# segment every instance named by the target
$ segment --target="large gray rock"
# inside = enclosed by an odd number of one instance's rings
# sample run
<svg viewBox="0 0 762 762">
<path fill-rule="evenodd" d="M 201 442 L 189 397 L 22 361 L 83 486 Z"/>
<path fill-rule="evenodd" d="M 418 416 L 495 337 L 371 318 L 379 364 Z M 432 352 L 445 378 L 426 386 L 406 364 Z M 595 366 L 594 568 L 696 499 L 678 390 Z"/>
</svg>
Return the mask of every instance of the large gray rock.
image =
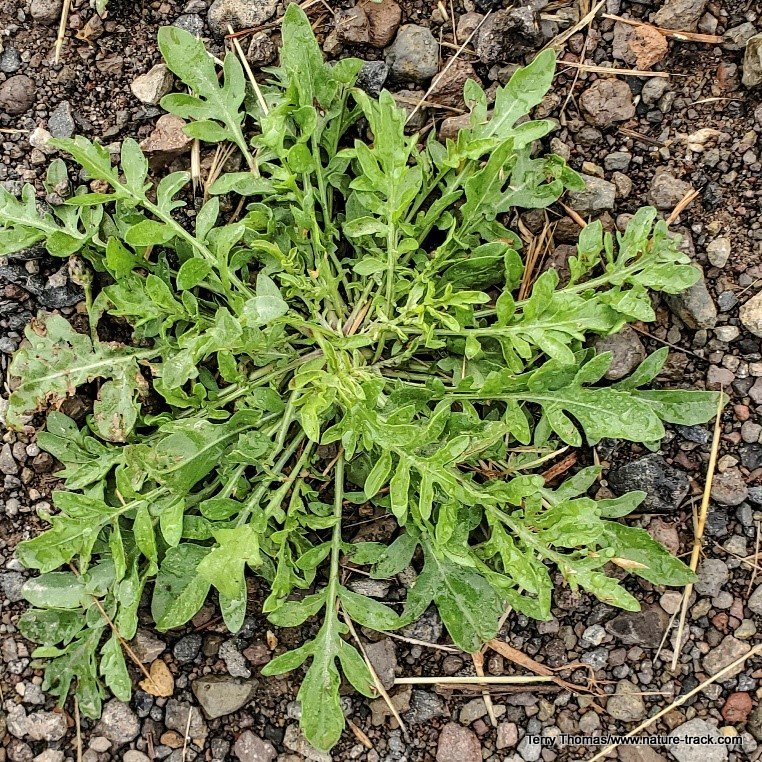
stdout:
<svg viewBox="0 0 762 762">
<path fill-rule="evenodd" d="M 386 50 L 385 59 L 393 78 L 400 81 L 410 81 L 420 84 L 426 84 L 438 72 L 438 44 L 430 30 L 424 27 L 412 24 L 408 24 L 401 27 L 392 45 Z"/>
<path fill-rule="evenodd" d="M 136 738 L 140 731 L 140 724 L 138 718 L 129 705 L 116 699 L 112 699 L 105 706 L 100 720 L 95 728 L 94 733 L 105 737 L 117 747 L 128 743 Z"/>
<path fill-rule="evenodd" d="M 397 662 L 395 645 L 391 638 L 385 638 L 377 642 L 368 644 L 366 647 L 367 656 L 384 688 L 389 689 L 394 685 Z"/>
<path fill-rule="evenodd" d="M 614 184 L 603 179 L 588 175 L 582 175 L 586 185 L 585 190 L 569 193 L 570 205 L 574 210 L 583 215 L 614 209 L 616 193 L 616 188 Z"/>
<path fill-rule="evenodd" d="M 687 182 L 675 177 L 668 172 L 661 170 L 656 172 L 652 180 L 649 192 L 649 200 L 657 209 L 671 211 L 683 198 L 692 189 L 691 185 Z"/>
<path fill-rule="evenodd" d="M 731 239 L 726 236 L 721 236 L 710 242 L 707 246 L 707 257 L 710 263 L 714 266 L 720 268 L 725 266 L 730 256 L 732 249 Z"/>
<path fill-rule="evenodd" d="M 149 664 L 155 660 L 166 648 L 166 644 L 152 633 L 148 630 L 138 629 L 134 638 L 131 642 L 131 648 L 140 661 L 145 664 Z"/>
<path fill-rule="evenodd" d="M 7 728 L 10 734 L 18 738 L 27 738 L 33 741 L 58 741 L 66 735 L 67 729 L 66 717 L 62 714 L 48 711 L 38 711 L 28 715 L 21 705 L 11 705 L 7 712 Z"/>
<path fill-rule="evenodd" d="M 389 68 L 384 61 L 364 61 L 357 78 L 356 85 L 373 97 L 377 97 L 380 93 L 389 74 Z"/>
<path fill-rule="evenodd" d="M 208 12 L 208 18 L 209 26 L 216 35 L 223 36 L 228 33 L 228 23 L 232 26 L 234 30 L 239 30 L 262 25 L 271 19 L 277 8 L 277 0 L 214 0 Z"/>
<path fill-rule="evenodd" d="M 759 584 L 748 600 L 747 603 L 748 608 L 755 614 L 762 615 L 762 584 Z"/>
<path fill-rule="evenodd" d="M 677 294 L 665 295 L 665 299 L 671 311 L 679 317 L 686 326 L 692 329 L 712 328 L 716 325 L 717 317 L 717 308 L 708 290 L 701 268 L 696 266 L 701 274 L 700 278 L 689 288 Z"/>
<path fill-rule="evenodd" d="M 271 743 L 262 739 L 249 730 L 245 730 L 238 738 L 233 746 L 233 752 L 236 758 L 241 762 L 270 762 L 277 756 L 277 752 Z"/>
<path fill-rule="evenodd" d="M 677 742 L 669 746 L 670 752 L 678 762 L 725 762 L 728 758 L 728 746 L 716 744 L 712 745 L 700 744 L 702 745 L 685 744 Z M 695 718 L 683 724 L 670 733 L 670 738 L 679 739 L 693 738 L 701 736 L 719 738 L 718 728 L 701 718 Z"/>
<path fill-rule="evenodd" d="M 439 737 L 436 755 L 436 762 L 481 762 L 482 758 L 480 742 L 476 735 L 468 729 L 450 721 L 442 730 Z"/>
<path fill-rule="evenodd" d="M 743 63 L 743 68 L 742 81 L 745 86 L 750 87 L 755 87 L 762 84 L 762 32 L 754 36 L 747 41 Z"/>
<path fill-rule="evenodd" d="M 58 23 L 61 16 L 63 4 L 63 0 L 32 0 L 30 6 L 30 14 L 33 19 L 38 22 L 51 25 Z"/>
<path fill-rule="evenodd" d="M 68 101 L 62 101 L 51 113 L 48 120 L 48 130 L 53 138 L 68 138 L 72 136 L 76 128 L 73 111 L 71 105 Z"/>
<path fill-rule="evenodd" d="M 668 624 L 668 618 L 665 612 L 658 606 L 644 608 L 637 612 L 624 612 L 620 614 L 606 624 L 607 631 L 626 645 L 638 645 L 650 648 L 656 648 L 660 645 Z"/>
<path fill-rule="evenodd" d="M 616 381 L 630 374 L 646 357 L 646 351 L 636 331 L 627 325 L 620 333 L 596 338 L 594 342 L 594 347 L 597 353 L 611 352 L 612 356 L 612 362 L 605 376 L 609 380 Z"/>
<path fill-rule="evenodd" d="M 145 104 L 152 105 L 157 105 L 161 99 L 171 91 L 173 86 L 174 81 L 173 76 L 166 64 L 161 63 L 155 65 L 147 72 L 139 76 L 131 83 L 130 88 L 134 96 L 140 101 Z"/>
<path fill-rule="evenodd" d="M 503 9 L 495 12 L 483 23 L 476 35 L 475 50 L 481 61 L 486 64 L 492 64 L 504 61 L 514 61 L 516 56 L 535 51 L 542 41 L 539 14 L 532 6 L 527 6 L 519 8 Z"/>
<path fill-rule="evenodd" d="M 739 316 L 742 323 L 746 329 L 758 337 L 762 337 L 762 291 L 759 291 L 746 302 L 741 308 L 739 312 Z"/>
<path fill-rule="evenodd" d="M 740 640 L 731 635 L 727 635 L 723 640 L 704 657 L 703 662 L 703 668 L 711 676 L 715 675 L 743 656 L 751 650 L 751 644 Z M 739 674 L 744 668 L 743 664 L 740 664 L 726 674 L 726 680 Z"/>
<path fill-rule="evenodd" d="M 729 572 L 727 564 L 721 559 L 710 558 L 706 558 L 699 565 L 697 572 L 698 579 L 694 584 L 694 588 L 699 595 L 714 597 L 718 595 L 729 578 Z"/>
<path fill-rule="evenodd" d="M 635 107 L 631 90 L 625 81 L 613 78 L 602 78 L 597 80 L 580 95 L 580 104 L 588 120 L 597 127 L 604 128 L 616 122 L 628 120 L 635 115 Z"/>
<path fill-rule="evenodd" d="M 218 676 L 211 675 L 193 681 L 192 690 L 208 718 L 212 719 L 234 713 L 247 704 L 253 696 L 258 685 L 258 681 L 253 679 L 245 680 L 222 675 Z"/>
<path fill-rule="evenodd" d="M 731 468 L 715 476 L 712 484 L 711 495 L 712 499 L 723 505 L 737 506 L 744 502 L 748 496 L 748 490 L 747 481 L 738 468 Z"/>
<path fill-rule="evenodd" d="M 618 495 L 633 490 L 642 490 L 648 493 L 643 505 L 645 510 L 651 510 L 655 512 L 674 512 L 689 493 L 690 483 L 688 475 L 667 463 L 660 454 L 652 454 L 628 463 L 607 474 L 608 483 Z"/>
<path fill-rule="evenodd" d="M 607 712 L 614 718 L 623 722 L 634 722 L 644 718 L 646 709 L 640 689 L 628 680 L 622 680 L 617 685 L 615 694 L 608 699 L 606 705 Z"/>
<path fill-rule="evenodd" d="M 669 29 L 687 31 L 695 31 L 699 20 L 703 14 L 708 0 L 670 0 L 663 4 L 659 11 L 653 16 L 653 23 L 657 26 Z"/>
<path fill-rule="evenodd" d="M 369 26 L 369 43 L 376 48 L 385 48 L 393 39 L 402 20 L 402 9 L 395 0 L 366 0 L 359 3 L 367 18 Z"/>
<path fill-rule="evenodd" d="M 3 111 L 12 116 L 16 116 L 25 112 L 31 108 L 35 101 L 36 89 L 35 83 L 29 76 L 22 74 L 18 74 L 7 79 L 0 86 L 0 112 Z"/>
<path fill-rule="evenodd" d="M 204 718 L 198 708 L 189 703 L 170 698 L 166 703 L 164 722 L 167 729 L 176 731 L 183 737 L 187 733 L 192 739 L 205 739 L 208 734 L 208 728 Z"/>
</svg>

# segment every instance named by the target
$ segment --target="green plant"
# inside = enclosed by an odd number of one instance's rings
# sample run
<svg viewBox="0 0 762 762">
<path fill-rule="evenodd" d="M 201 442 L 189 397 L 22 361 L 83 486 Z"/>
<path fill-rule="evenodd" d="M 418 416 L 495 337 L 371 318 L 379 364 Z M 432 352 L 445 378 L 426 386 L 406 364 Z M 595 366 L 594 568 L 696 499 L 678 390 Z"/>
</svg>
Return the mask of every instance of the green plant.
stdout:
<svg viewBox="0 0 762 762">
<path fill-rule="evenodd" d="M 612 358 L 585 348 L 588 337 L 616 332 L 628 321 L 654 319 L 648 288 L 675 293 L 694 283 L 697 274 L 652 208 L 641 209 L 616 240 L 596 222 L 583 229 L 564 284 L 553 269 L 539 275 L 527 299 L 515 298 L 524 274 L 519 238 L 499 221 L 516 208 L 543 208 L 583 182 L 557 155 L 532 157 L 533 147 L 554 125 L 524 119 L 552 85 L 554 55 L 545 51 L 498 90 L 493 114 L 476 82 L 465 85 L 472 123 L 445 145 L 405 134 L 405 116 L 386 91 L 376 101 L 352 86 L 361 62 L 324 63 L 305 15 L 293 4 L 285 15 L 280 65 L 258 99 L 250 96 L 238 59 L 227 56 L 221 82 L 201 42 L 175 27 L 161 30 L 158 43 L 170 68 L 193 92 L 166 96 L 163 107 L 190 120 L 187 133 L 206 142 L 233 142 L 248 168 L 220 176 L 197 215 L 178 216 L 190 174 L 177 171 L 152 184 L 147 161 L 134 141 L 124 140 L 118 167 L 103 147 L 82 138 L 54 141 L 84 169 L 97 190 L 79 187 L 60 205 L 41 211 L 29 186 L 18 199 L 0 195 L 0 249 L 5 254 L 42 242 L 52 255 L 84 257 L 96 274 L 79 267 L 80 280 L 99 284 L 89 308 L 91 335 L 80 334 L 61 316 L 40 314 L 10 368 L 18 383 L 9 401 L 8 422 L 14 426 L 96 381 L 93 411 L 83 426 L 53 411 L 38 442 L 65 465 L 49 529 L 17 547 L 20 560 L 41 574 L 24 587 L 32 608 L 20 619 L 21 632 L 42 644 L 34 656 L 48 658 L 44 687 L 65 699 L 74 680 L 81 712 L 97 717 L 105 687 L 126 700 L 132 686 L 119 641 L 134 636 L 140 596 L 152 584 L 151 612 L 160 631 L 182 626 L 199 610 L 213 587 L 228 628 L 239 630 L 247 609 L 247 569 L 269 583 L 263 611 L 276 626 L 293 627 L 321 616 L 315 638 L 271 661 L 262 672 L 272 676 L 310 663 L 299 689 L 303 727 L 311 743 L 324 750 L 336 743 L 344 723 L 338 695 L 342 673 L 360 693 L 374 695 L 373 677 L 347 636 L 346 617 L 365 627 L 386 631 L 413 622 L 434 602 L 455 644 L 470 653 L 495 634 L 506 605 L 541 620 L 550 616 L 553 566 L 572 585 L 624 609 L 638 609 L 637 600 L 604 569 L 610 561 L 655 584 L 684 585 L 693 574 L 642 530 L 615 521 L 639 506 L 643 492 L 597 501 L 586 496 L 599 471 L 586 467 L 553 490 L 536 471 L 562 445 L 577 447 L 609 437 L 654 444 L 664 435 L 663 421 L 693 425 L 711 419 L 719 403 L 716 393 L 644 389 L 661 370 L 667 351 L 654 352 L 630 377 L 611 385 L 600 384 Z M 385 580 L 413 564 L 419 575 L 399 608 L 355 593 L 343 584 L 341 559 Z M 391 542 L 351 542 L 342 520 L 366 503 L 376 515 L 392 514 L 399 528 Z M 130 323 L 132 343 L 103 342 L 104 319 Z M 59 191 L 69 183 L 63 161 L 52 163 L 47 183 Z"/>
</svg>

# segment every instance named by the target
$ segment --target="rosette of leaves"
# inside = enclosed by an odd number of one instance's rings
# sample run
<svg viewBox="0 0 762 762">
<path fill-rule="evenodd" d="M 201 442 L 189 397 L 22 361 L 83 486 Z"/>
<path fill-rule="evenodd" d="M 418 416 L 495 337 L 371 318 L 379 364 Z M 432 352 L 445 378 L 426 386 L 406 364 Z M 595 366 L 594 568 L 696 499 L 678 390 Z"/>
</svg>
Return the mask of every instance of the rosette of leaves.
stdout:
<svg viewBox="0 0 762 762">
<path fill-rule="evenodd" d="M 644 208 L 614 237 L 595 222 L 584 229 L 564 280 L 552 269 L 537 277 L 526 299 L 517 297 L 525 273 L 520 240 L 506 225 L 515 210 L 546 207 L 583 182 L 559 157 L 534 150 L 553 123 L 526 119 L 553 82 L 554 54 L 546 50 L 496 92 L 493 109 L 475 81 L 465 86 L 471 124 L 446 143 L 405 133 L 405 115 L 386 91 L 376 100 L 354 86 L 360 61 L 325 64 L 304 13 L 292 4 L 284 20 L 280 64 L 255 98 L 236 57 L 227 55 L 221 79 L 201 42 L 173 26 L 160 31 L 159 44 L 168 65 L 191 93 L 166 96 L 162 106 L 188 120 L 187 133 L 207 143 L 231 143 L 240 149 L 243 170 L 219 176 L 203 206 L 187 210 L 190 175 L 182 170 L 156 179 L 136 142 L 124 139 L 118 166 L 105 148 L 82 138 L 53 141 L 97 184 L 72 188 L 63 204 L 42 209 L 30 187 L 18 199 L 0 191 L 0 254 L 42 244 L 53 255 L 80 257 L 93 271 L 89 337 L 56 315 L 38 315 L 12 363 L 8 423 L 17 426 L 84 387 L 94 393 L 92 413 L 80 423 L 51 411 L 38 443 L 62 463 L 65 487 L 54 493 L 48 529 L 17 547 L 20 561 L 41 573 L 24 588 L 32 607 L 20 620 L 21 632 L 41 643 L 34 656 L 48 658 L 44 686 L 64 699 L 72 688 L 85 715 L 98 716 L 106 689 L 127 700 L 132 684 L 120 643 L 136 634 L 139 601 L 146 599 L 159 631 L 183 626 L 213 592 L 230 631 L 239 630 L 247 613 L 247 578 L 257 575 L 270 589 L 261 611 L 277 626 L 295 627 L 317 617 L 316 636 L 266 664 L 265 676 L 297 669 L 303 729 L 316 748 L 330 749 L 345 725 L 338 696 L 342 675 L 362 694 L 375 696 L 374 678 L 348 635 L 348 621 L 383 632 L 412 623 L 434 604 L 455 644 L 470 653 L 494 636 L 506 606 L 541 620 L 550 617 L 553 571 L 606 603 L 634 611 L 639 603 L 609 571 L 616 564 L 654 584 L 683 585 L 692 573 L 641 529 L 619 522 L 645 498 L 637 492 L 602 501 L 587 496 L 599 470 L 587 467 L 553 489 L 538 472 L 559 448 L 617 438 L 654 445 L 664 435 L 664 422 L 692 425 L 710 420 L 719 403 L 716 393 L 645 388 L 659 375 L 667 351 L 655 352 L 630 376 L 612 385 L 603 381 L 612 357 L 587 349 L 589 338 L 614 333 L 629 321 L 654 319 L 649 289 L 677 294 L 698 276 L 652 208 Z M 347 567 L 386 580 L 412 567 L 418 576 L 401 603 L 377 601 L 349 589 Z M 396 529 L 386 541 L 354 541 L 347 521 L 363 505 L 365 515 L 393 517 Z M 100 337 L 115 320 L 131 326 L 132 341 L 114 344 Z M 61 190 L 66 166 L 57 159 L 49 178 Z"/>
</svg>

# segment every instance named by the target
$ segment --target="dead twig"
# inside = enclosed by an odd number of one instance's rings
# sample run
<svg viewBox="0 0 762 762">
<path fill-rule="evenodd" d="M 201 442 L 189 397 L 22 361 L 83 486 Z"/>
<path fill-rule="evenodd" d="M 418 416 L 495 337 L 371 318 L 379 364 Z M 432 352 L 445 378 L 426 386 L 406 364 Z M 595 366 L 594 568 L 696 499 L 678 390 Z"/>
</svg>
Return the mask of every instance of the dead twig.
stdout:
<svg viewBox="0 0 762 762">
<path fill-rule="evenodd" d="M 551 466 L 550 468 L 540 474 L 547 485 L 555 479 L 564 474 L 576 464 L 578 457 L 576 452 L 572 452 L 560 461 Z"/>
<path fill-rule="evenodd" d="M 699 191 L 696 189 L 692 189 L 687 192 L 675 207 L 667 219 L 667 225 L 671 225 L 679 216 L 684 209 L 699 195 Z"/>
<path fill-rule="evenodd" d="M 555 670 L 533 659 L 517 649 L 497 639 L 491 639 L 486 645 L 512 662 L 529 670 L 541 677 L 545 678 L 570 691 L 577 693 L 581 691 L 581 687 L 573 684 L 555 675 L 555 671 L 579 668 L 586 668 L 592 672 L 591 666 L 580 663 L 567 664 Z M 588 688 L 587 690 L 592 693 L 592 689 Z"/>
<path fill-rule="evenodd" d="M 587 222 L 574 210 L 569 207 L 565 204 L 559 201 L 559 203 L 562 207 L 570 218 L 581 228 L 585 228 L 587 226 Z"/>
<path fill-rule="evenodd" d="M 618 132 L 623 135 L 639 141 L 657 148 L 661 148 L 665 146 L 665 143 L 628 128 L 619 127 Z"/>
<path fill-rule="evenodd" d="M 122 636 L 118 629 L 101 604 L 97 597 L 91 596 L 101 616 L 117 638 L 122 648 L 131 660 L 149 682 L 150 684 L 154 684 L 153 679 L 148 671 L 127 642 Z M 79 578 L 81 576 L 78 570 L 73 563 L 69 563 L 69 567 L 74 574 Z"/>
<path fill-rule="evenodd" d="M 680 347 L 656 336 L 644 329 L 643 329 L 633 324 L 630 326 L 637 332 L 657 342 L 669 347 L 674 350 L 684 354 L 689 355 L 702 362 L 709 363 L 707 359 L 689 350 Z"/>
</svg>

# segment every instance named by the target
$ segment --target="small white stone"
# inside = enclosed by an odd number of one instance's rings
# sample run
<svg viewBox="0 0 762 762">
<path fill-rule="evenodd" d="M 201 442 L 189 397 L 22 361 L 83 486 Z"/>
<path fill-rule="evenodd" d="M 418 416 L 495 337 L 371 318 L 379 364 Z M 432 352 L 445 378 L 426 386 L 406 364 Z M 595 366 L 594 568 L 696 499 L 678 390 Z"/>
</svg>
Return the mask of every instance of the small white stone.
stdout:
<svg viewBox="0 0 762 762">
<path fill-rule="evenodd" d="M 731 254 L 731 242 L 729 238 L 723 236 L 715 239 L 707 245 L 707 256 L 711 264 L 716 267 L 721 268 L 725 266 Z"/>
<path fill-rule="evenodd" d="M 157 105 L 163 97 L 171 91 L 173 86 L 173 76 L 166 65 L 162 63 L 156 65 L 144 74 L 139 76 L 131 83 L 130 87 L 132 92 L 138 100 L 145 104 L 152 105 Z"/>
</svg>

